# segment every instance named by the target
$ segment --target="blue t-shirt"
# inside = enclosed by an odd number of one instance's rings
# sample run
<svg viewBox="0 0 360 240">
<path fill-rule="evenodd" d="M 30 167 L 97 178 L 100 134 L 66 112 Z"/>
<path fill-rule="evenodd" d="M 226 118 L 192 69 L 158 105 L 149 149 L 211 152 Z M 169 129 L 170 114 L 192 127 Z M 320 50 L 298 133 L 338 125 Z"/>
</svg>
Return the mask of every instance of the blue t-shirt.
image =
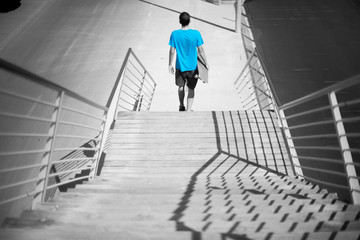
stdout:
<svg viewBox="0 0 360 240">
<path fill-rule="evenodd" d="M 197 65 L 197 47 L 201 46 L 204 43 L 201 35 L 199 31 L 191 29 L 184 30 L 180 29 L 172 32 L 169 43 L 170 46 L 175 48 L 177 53 L 176 64 L 176 69 L 178 69 L 182 72 L 187 71 L 192 71 L 196 69 Z"/>
</svg>

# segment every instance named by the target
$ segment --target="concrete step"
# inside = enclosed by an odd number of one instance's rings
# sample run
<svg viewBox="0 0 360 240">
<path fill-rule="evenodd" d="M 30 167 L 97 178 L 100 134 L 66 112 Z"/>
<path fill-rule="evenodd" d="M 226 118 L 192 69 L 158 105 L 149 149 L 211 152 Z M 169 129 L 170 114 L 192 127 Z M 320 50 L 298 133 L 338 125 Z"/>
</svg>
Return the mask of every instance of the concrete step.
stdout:
<svg viewBox="0 0 360 240">
<path fill-rule="evenodd" d="M 316 209 L 320 209 L 322 213 L 328 209 L 320 206 L 327 204 L 328 206 L 337 205 L 340 210 L 348 211 L 349 206 L 341 202 L 328 199 L 315 200 L 310 198 L 308 199 L 296 199 L 275 194 L 271 195 L 212 195 L 208 194 L 200 195 L 194 195 L 193 192 L 185 193 L 184 192 L 172 194 L 168 193 L 164 194 L 159 194 L 155 192 L 147 194 L 143 192 L 135 194 L 122 192 L 118 193 L 110 192 L 103 193 L 103 192 L 80 191 L 78 192 L 73 192 L 61 193 L 60 196 L 48 203 L 50 208 L 54 208 L 54 205 L 79 207 L 84 204 L 85 199 L 89 204 L 100 204 L 100 207 L 104 205 L 103 203 L 109 204 L 111 207 L 112 201 L 116 204 L 122 204 L 126 206 L 140 205 L 141 204 L 149 206 L 168 205 L 173 206 L 175 209 L 179 203 L 184 204 L 188 207 L 201 205 L 205 208 L 212 206 L 220 207 L 226 210 L 231 207 L 238 206 L 243 207 L 246 212 L 258 205 L 265 207 L 270 206 L 275 206 L 275 211 L 278 206 L 283 206 L 285 209 L 288 205 L 301 210 L 302 213 L 312 208 L 307 208 L 307 206 L 316 205 Z M 354 213 L 360 211 L 358 207 L 350 208 Z M 186 202 L 182 203 L 182 199 L 187 196 Z M 40 205 L 41 210 L 44 204 Z M 91 200 L 86 200 L 88 197 Z M 270 208 L 265 209 L 270 211 Z M 271 211 L 274 211 L 273 207 Z"/>
<path fill-rule="evenodd" d="M 327 194 L 326 190 L 315 188 L 306 188 L 301 186 L 297 186 L 289 188 L 284 188 L 282 185 L 277 188 L 271 188 L 271 186 L 262 185 L 242 184 L 239 186 L 232 187 L 225 184 L 216 184 L 209 182 L 198 182 L 191 187 L 193 194 L 204 194 L 210 191 L 212 195 L 228 195 L 251 194 L 259 195 L 270 194 L 290 194 L 301 197 L 306 198 L 306 194 Z M 179 191 L 179 189 L 187 187 L 185 183 L 177 181 L 178 182 L 170 181 L 167 187 L 163 186 L 160 181 L 156 182 L 146 181 L 133 181 L 132 182 L 144 186 L 138 189 L 145 193 L 149 192 L 166 193 L 174 193 Z M 133 189 L 130 181 L 123 180 L 124 182 L 103 184 L 101 183 L 93 183 L 78 185 L 75 190 L 82 191 L 105 190 L 117 192 L 117 191 L 126 193 L 128 191 Z"/>
<path fill-rule="evenodd" d="M 113 134 L 131 133 L 135 133 L 140 132 L 145 134 L 148 133 L 191 133 L 196 135 L 196 133 L 228 133 L 233 135 L 244 136 L 260 135 L 262 132 L 264 136 L 275 136 L 276 129 L 265 126 L 260 126 L 255 123 L 247 126 L 243 124 L 233 129 L 229 129 L 230 126 L 226 125 L 215 124 L 201 124 L 203 123 L 195 124 L 187 124 L 177 125 L 170 123 L 172 124 L 150 125 L 128 125 L 122 124 L 117 125 L 113 130 Z"/>
<path fill-rule="evenodd" d="M 105 162 L 127 160 L 136 160 L 141 161 L 160 160 L 177 161 L 181 160 L 188 161 L 197 160 L 201 160 L 205 161 L 210 160 L 215 157 L 218 159 L 220 156 L 224 158 L 240 160 L 244 160 L 256 163 L 265 160 L 272 161 L 276 160 L 276 165 L 280 166 L 285 165 L 290 165 L 289 161 L 284 162 L 283 158 L 288 159 L 287 154 L 281 153 L 272 153 L 268 155 L 258 154 L 253 153 L 255 152 L 247 152 L 239 153 L 236 151 L 226 151 L 219 149 L 221 150 L 209 152 L 204 151 L 200 152 L 199 151 L 194 154 L 187 154 L 187 151 L 182 151 L 181 154 L 172 155 L 167 152 L 163 151 L 162 154 L 158 154 L 156 151 L 148 152 L 134 151 L 131 153 L 117 153 L 113 152 L 106 158 Z"/>
<path fill-rule="evenodd" d="M 219 221 L 206 222 L 192 221 L 188 221 L 184 222 L 185 225 L 195 231 L 203 232 L 220 233 L 245 234 L 251 234 L 259 232 L 272 233 L 310 232 L 325 232 L 352 231 L 359 231 L 360 227 L 360 222 L 353 222 L 349 223 L 329 221 L 330 222 L 319 222 L 315 225 L 314 222 L 282 222 L 274 224 L 274 223 L 268 221 L 266 222 L 249 222 L 243 221 L 239 222 L 225 221 Z"/>
<path fill-rule="evenodd" d="M 222 142 L 208 138 L 204 138 L 202 139 L 193 139 L 177 141 L 165 140 L 163 142 L 157 141 L 153 141 L 145 139 L 142 141 L 137 142 L 128 140 L 127 142 L 122 142 L 116 143 L 114 142 L 110 144 L 109 149 L 118 148 L 122 148 L 126 149 L 131 148 L 144 149 L 161 147 L 172 148 L 180 148 L 203 147 L 221 149 L 228 149 L 237 148 L 241 149 L 258 148 L 275 148 L 284 149 L 284 146 L 280 146 L 279 144 L 268 142 L 260 141 L 244 142 L 244 140 L 234 141 L 228 143 L 225 138 Z M 150 141 L 152 142 L 145 142 Z"/>
<path fill-rule="evenodd" d="M 275 135 L 270 135 L 265 138 L 260 135 L 253 135 L 247 136 L 243 134 L 225 134 L 197 133 L 193 133 L 197 138 L 191 137 L 190 139 L 188 133 L 169 133 L 165 134 L 157 133 L 149 133 L 145 134 L 129 133 L 125 132 L 120 134 L 112 133 L 111 140 L 111 144 L 141 143 L 147 143 L 151 142 L 156 143 L 164 143 L 164 141 L 172 143 L 182 143 L 184 138 L 187 138 L 187 141 L 192 142 L 216 143 L 229 141 L 229 143 L 233 142 L 242 143 L 261 142 L 259 143 L 271 143 L 276 145 L 278 140 L 281 144 L 283 139 L 279 139 L 279 136 Z"/>
<path fill-rule="evenodd" d="M 162 211 L 158 214 L 159 209 L 151 210 L 140 207 L 132 213 L 128 211 L 119 209 L 110 210 L 105 208 L 103 209 L 85 209 L 82 207 L 78 208 L 60 208 L 55 211 L 42 211 L 38 210 L 32 211 L 28 210 L 23 212 L 19 219 L 9 219 L 4 222 L 2 228 L 37 228 L 73 226 L 93 226 L 97 229 L 102 229 L 106 228 L 110 231 L 119 230 L 133 229 L 135 224 L 139 230 L 142 229 L 162 231 L 175 231 L 175 225 L 174 221 L 170 221 L 171 213 L 167 213 L 167 211 Z"/>
<path fill-rule="evenodd" d="M 282 158 L 278 159 L 281 162 L 286 155 L 283 149 L 277 148 L 261 148 L 257 149 L 251 148 L 245 148 L 225 146 L 220 148 L 208 146 L 199 146 L 191 148 L 184 148 L 180 146 L 167 147 L 165 146 L 160 146 L 157 148 L 119 148 L 113 147 L 109 148 L 107 152 L 111 155 L 113 154 L 122 155 L 139 154 L 171 155 L 194 155 L 213 154 L 213 155 L 221 153 L 221 154 L 228 155 L 232 154 L 234 156 L 245 158 L 247 154 L 254 154 L 261 155 L 263 154 L 268 157 L 273 159 L 272 154 L 277 154 L 282 153 Z"/>
<path fill-rule="evenodd" d="M 234 111 L 204 111 L 182 112 L 151 112 L 151 114 L 147 114 L 147 112 L 134 112 L 122 111 L 118 113 L 117 120 L 122 119 L 128 119 L 132 120 L 137 119 L 145 120 L 154 119 L 160 119 L 164 120 L 169 119 L 177 119 L 182 118 L 189 119 L 199 117 L 202 119 L 216 118 L 223 119 L 221 118 L 227 119 L 231 117 L 236 118 L 236 117 L 247 118 L 258 118 L 262 119 L 267 118 L 274 118 L 276 113 L 269 111 L 254 111 L 236 110 Z"/>
<path fill-rule="evenodd" d="M 205 232 L 201 233 L 202 239 L 210 240 L 231 239 L 243 239 L 266 240 L 305 240 L 303 239 L 312 240 L 323 240 L 327 239 L 340 240 L 358 240 L 360 237 L 360 231 L 350 231 L 346 232 L 303 232 L 281 233 L 276 233 L 272 232 L 266 233 L 258 233 L 246 234 L 242 233 L 238 234 L 230 233 L 226 234 L 222 233 L 213 233 Z"/>
<path fill-rule="evenodd" d="M 116 229 L 111 231 L 106 228 L 97 229 L 92 226 L 72 226 L 70 225 L 65 227 L 49 228 L 38 230 L 40 229 L 26 229 L 25 231 L 21 229 L 3 229 L 0 233 L 0 239 L 13 240 L 20 240 L 24 239 L 31 240 L 47 240 L 51 239 L 56 240 L 67 240 L 71 239 L 82 240 L 97 240 L 101 239 L 112 240 L 169 240 L 170 235 L 172 240 L 192 240 L 192 233 L 190 232 L 166 231 L 168 230 L 156 231 L 141 231 L 141 229 L 117 230 Z"/>
<path fill-rule="evenodd" d="M 154 142 L 158 142 L 165 143 L 163 142 L 175 143 L 184 142 L 184 138 L 185 139 L 190 142 L 203 142 L 223 144 L 234 143 L 238 142 L 239 143 L 250 143 L 254 142 L 267 143 L 271 143 L 275 146 L 283 146 L 284 141 L 281 134 L 271 134 L 265 137 L 264 134 L 255 134 L 239 133 L 235 134 L 223 133 L 219 132 L 215 133 L 205 132 L 196 132 L 191 134 L 191 139 L 189 133 L 180 132 L 174 133 L 164 133 L 160 132 L 146 133 L 132 133 L 124 131 L 120 133 L 114 132 L 112 134 L 111 140 L 112 138 L 111 144 L 135 143 Z"/>
<path fill-rule="evenodd" d="M 256 165 L 256 162 L 252 163 L 253 162 L 246 163 L 239 161 L 234 162 L 228 161 L 224 162 L 217 159 L 210 159 L 200 164 L 191 163 L 187 166 L 183 164 L 169 164 L 162 166 L 154 165 L 156 164 L 146 163 L 142 168 L 140 164 L 136 165 L 124 166 L 120 164 L 115 164 L 110 167 L 102 169 L 102 173 L 107 174 L 117 173 L 120 174 L 135 173 L 142 174 L 145 176 L 149 176 L 159 174 L 171 174 L 175 177 L 177 175 L 186 174 L 186 176 L 203 177 L 209 176 L 214 177 L 220 177 L 224 176 L 229 177 L 236 177 L 240 176 L 244 178 L 250 176 L 264 176 L 270 172 L 277 172 L 285 174 L 288 173 L 292 174 L 290 166 L 269 165 L 266 167 L 261 167 L 255 168 L 249 167 L 250 163 Z"/>
<path fill-rule="evenodd" d="M 207 212 L 203 214 L 197 214 L 189 212 L 184 212 L 181 216 L 177 216 L 180 221 L 194 221 L 211 222 L 214 220 L 230 221 L 234 222 L 249 221 L 256 223 L 257 222 L 272 222 L 273 224 L 287 221 L 300 223 L 303 222 L 343 222 L 341 223 L 350 222 L 359 222 L 359 212 L 347 211 L 343 212 L 329 211 L 316 212 L 306 211 L 302 211 L 304 212 L 294 213 L 290 212 L 276 213 L 261 212 L 257 213 L 217 213 Z"/>
<path fill-rule="evenodd" d="M 199 175 L 194 183 L 194 187 L 198 186 L 202 187 L 202 188 L 206 186 L 206 189 L 212 189 L 216 188 L 221 189 L 256 189 L 260 191 L 268 189 L 278 190 L 285 189 L 291 189 L 295 190 L 304 189 L 317 193 L 327 193 L 327 190 L 321 188 L 315 185 L 311 185 L 307 182 L 300 181 L 286 182 L 287 180 L 274 178 L 262 180 L 254 179 L 252 177 L 248 178 L 236 178 L 224 176 L 219 178 L 203 176 Z M 149 186 L 156 185 L 162 185 L 165 179 L 161 178 L 154 178 L 150 175 L 147 177 L 136 177 L 120 176 L 114 180 L 112 177 L 108 177 L 102 176 L 93 180 L 89 182 L 86 182 L 82 185 L 79 185 L 80 189 L 84 184 L 85 186 L 98 185 L 111 185 L 120 187 L 124 186 L 126 187 L 129 183 L 129 181 L 135 182 L 139 184 L 144 184 Z M 167 183 L 185 185 L 188 179 L 174 176 L 173 178 L 166 179 Z M 305 198 L 307 197 L 299 195 L 298 198 Z M 293 196 L 294 198 L 297 196 Z"/>
<path fill-rule="evenodd" d="M 115 218 L 121 213 L 122 218 L 117 221 L 131 220 L 138 221 L 142 218 L 142 221 L 153 221 L 155 216 L 157 220 L 165 221 L 176 216 L 180 221 L 203 221 L 210 222 L 216 220 L 230 221 L 234 222 L 239 221 L 266 222 L 310 222 L 358 222 L 360 218 L 360 209 L 355 210 L 351 209 L 343 211 L 334 211 L 333 209 L 323 208 L 321 212 L 312 211 L 305 206 L 301 211 L 295 212 L 291 209 L 288 211 L 271 212 L 267 207 L 265 211 L 257 211 L 252 205 L 248 205 L 240 211 L 233 207 L 233 204 L 229 204 L 227 212 L 213 211 L 207 206 L 219 206 L 215 203 L 199 202 L 191 200 L 186 206 L 186 209 L 179 216 L 172 213 L 177 205 L 179 200 L 175 198 L 160 201 L 159 199 L 146 199 L 144 202 L 144 195 L 132 198 L 128 196 L 124 201 L 122 195 L 112 196 L 117 202 L 116 207 L 109 203 L 109 201 L 97 200 L 92 204 L 87 204 L 93 206 L 86 210 L 80 210 L 84 207 L 83 198 L 77 200 L 71 199 L 62 200 L 58 200 L 51 203 L 41 204 L 35 212 L 39 219 L 45 218 L 58 219 L 63 215 L 66 215 L 63 210 L 75 212 L 77 216 L 82 216 L 86 219 L 94 215 L 100 217 L 96 212 L 112 212 L 106 215 L 106 218 Z M 95 195 L 89 195 L 86 197 L 92 197 Z M 161 213 L 153 214 L 158 211 Z M 203 203 L 207 203 L 204 207 Z"/>
<path fill-rule="evenodd" d="M 172 159 L 168 160 L 158 160 L 156 156 L 152 157 L 154 158 L 150 160 L 150 156 L 147 156 L 147 160 L 142 159 L 140 160 L 122 160 L 120 156 L 117 160 L 106 161 L 104 164 L 105 167 L 113 168 L 120 167 L 150 167 L 154 166 L 165 167 L 187 167 L 187 166 L 200 168 L 209 161 L 213 161 L 210 157 L 208 160 L 204 159 L 197 160 L 185 159 L 185 156 L 183 161 L 176 161 Z M 255 164 L 264 165 L 272 169 L 278 169 L 286 167 L 289 168 L 289 165 L 280 165 L 276 164 L 276 159 L 270 159 L 262 160 L 255 158 L 248 158 L 247 161 Z M 230 158 L 225 162 L 228 164 L 242 164 L 241 160 L 234 158 Z M 217 163 L 221 160 L 217 159 L 214 159 L 213 164 Z M 168 157 L 171 158 L 171 156 Z M 201 156 L 198 157 L 201 158 Z"/>
</svg>

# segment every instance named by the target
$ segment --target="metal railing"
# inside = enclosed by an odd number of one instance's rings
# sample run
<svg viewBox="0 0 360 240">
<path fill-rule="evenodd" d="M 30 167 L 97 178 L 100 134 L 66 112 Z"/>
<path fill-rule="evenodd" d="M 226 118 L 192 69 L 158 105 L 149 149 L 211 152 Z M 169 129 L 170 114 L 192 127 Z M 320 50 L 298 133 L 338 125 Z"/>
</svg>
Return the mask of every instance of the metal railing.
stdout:
<svg viewBox="0 0 360 240">
<path fill-rule="evenodd" d="M 276 90 L 272 85 L 263 62 L 257 51 L 251 28 L 244 6 L 242 5 L 242 23 L 241 32 L 245 50 L 248 60 L 235 84 L 242 101 L 243 108 L 247 110 L 267 110 L 272 109 L 276 112 L 286 140 L 293 165 L 298 175 L 338 193 L 341 198 L 351 201 L 356 204 L 360 204 L 360 191 L 358 174 L 360 170 L 360 128 L 358 127 L 360 119 L 359 101 L 360 83 L 359 75 L 329 87 L 281 106 L 276 94 Z"/>
<path fill-rule="evenodd" d="M 106 149 L 106 141 L 118 111 L 123 110 L 132 110 L 136 111 L 149 110 L 155 90 L 156 84 L 130 48 L 126 56 L 106 106 L 103 106 L 83 97 L 76 93 L 4 60 L 0 60 L 0 157 L 0 207 L 6 207 L 19 200 L 25 200 L 35 204 L 40 201 L 45 201 L 52 196 L 57 190 L 67 188 L 75 183 L 93 178 L 97 174 L 100 160 Z"/>
<path fill-rule="evenodd" d="M 241 100 L 242 108 L 250 110 L 259 110 L 257 109 L 266 110 L 274 110 L 274 104 L 272 95 L 264 70 L 260 61 L 258 55 L 256 48 L 249 57 L 245 65 L 239 76 L 235 82 L 236 88 Z"/>
<path fill-rule="evenodd" d="M 118 78 L 122 84 L 120 88 L 121 92 L 118 103 L 119 110 L 132 111 L 140 111 L 144 110 L 148 111 L 150 108 L 155 90 L 156 84 L 153 78 L 142 64 L 134 53 L 131 48 L 128 51 L 126 56 Z"/>
<path fill-rule="evenodd" d="M 360 169 L 360 129 L 359 125 L 360 119 L 360 75 L 355 76 L 314 93 L 280 106 L 278 99 L 272 97 L 276 95 L 270 86 L 267 75 L 262 66 L 261 62 L 255 48 L 235 84 L 242 101 L 244 110 L 275 110 L 279 118 L 289 149 L 290 156 L 296 171 L 297 175 L 318 184 L 331 189 L 342 195 L 345 200 L 349 200 L 356 204 L 360 204 L 360 190 L 358 173 Z"/>
<path fill-rule="evenodd" d="M 357 173 L 360 169 L 360 147 L 359 143 L 360 135 L 360 98 L 358 93 L 360 92 L 360 74 L 353 77 L 311 94 L 278 107 L 281 120 L 289 147 L 292 160 L 299 176 L 337 190 L 345 189 L 350 192 L 352 201 L 356 204 L 360 204 L 360 192 L 359 177 Z"/>
</svg>

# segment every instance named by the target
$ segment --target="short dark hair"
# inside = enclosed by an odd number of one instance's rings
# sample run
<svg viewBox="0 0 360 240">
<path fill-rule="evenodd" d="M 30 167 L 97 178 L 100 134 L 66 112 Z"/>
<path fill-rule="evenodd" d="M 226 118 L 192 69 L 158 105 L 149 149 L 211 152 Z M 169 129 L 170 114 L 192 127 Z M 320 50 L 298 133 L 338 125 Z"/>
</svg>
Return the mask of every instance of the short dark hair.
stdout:
<svg viewBox="0 0 360 240">
<path fill-rule="evenodd" d="M 187 26 L 190 22 L 190 14 L 186 12 L 182 12 L 179 17 L 180 23 L 182 26 Z"/>
</svg>

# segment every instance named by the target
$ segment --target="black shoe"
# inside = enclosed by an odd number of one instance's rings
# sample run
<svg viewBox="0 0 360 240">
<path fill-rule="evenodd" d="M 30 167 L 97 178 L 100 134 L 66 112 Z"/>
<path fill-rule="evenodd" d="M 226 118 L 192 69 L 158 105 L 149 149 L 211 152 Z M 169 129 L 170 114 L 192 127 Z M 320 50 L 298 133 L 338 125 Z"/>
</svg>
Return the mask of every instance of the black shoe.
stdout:
<svg viewBox="0 0 360 240">
<path fill-rule="evenodd" d="M 185 107 L 184 106 L 180 106 L 179 109 L 179 111 L 186 111 Z"/>
</svg>

